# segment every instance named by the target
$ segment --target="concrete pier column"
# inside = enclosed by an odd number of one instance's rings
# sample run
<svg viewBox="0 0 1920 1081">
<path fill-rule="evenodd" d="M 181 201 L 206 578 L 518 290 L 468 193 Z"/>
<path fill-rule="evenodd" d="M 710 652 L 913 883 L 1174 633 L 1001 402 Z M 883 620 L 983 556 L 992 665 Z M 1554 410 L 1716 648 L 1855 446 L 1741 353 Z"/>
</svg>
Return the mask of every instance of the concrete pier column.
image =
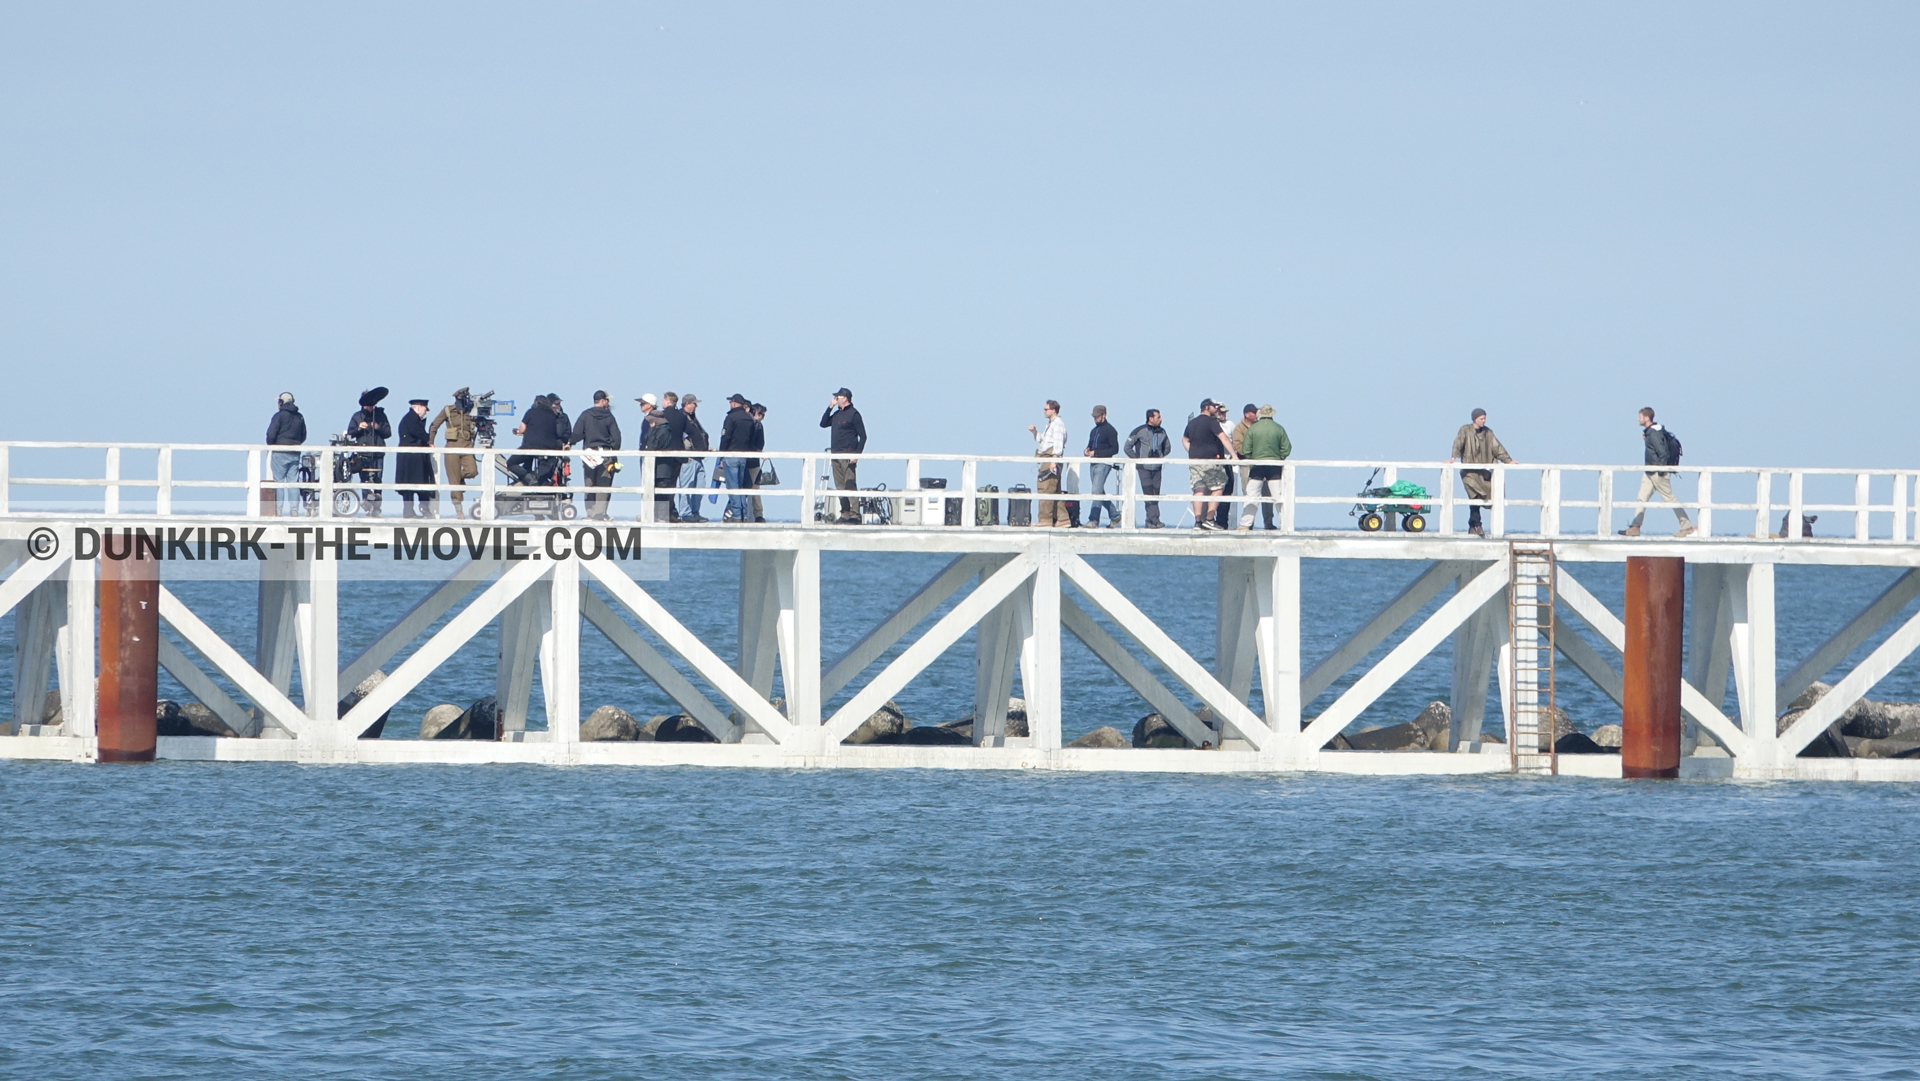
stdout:
<svg viewBox="0 0 1920 1081">
<path fill-rule="evenodd" d="M 1682 728 L 1681 690 L 1685 560 L 1677 557 L 1629 557 L 1626 570 L 1625 637 L 1622 708 L 1622 773 L 1627 778 L 1673 778 L 1679 775 Z"/>
<path fill-rule="evenodd" d="M 99 558 L 99 672 L 96 703 L 97 761 L 102 762 L 149 762 L 155 759 L 159 623 L 159 569 L 157 560 L 139 558 L 136 550 L 123 559 Z"/>
</svg>

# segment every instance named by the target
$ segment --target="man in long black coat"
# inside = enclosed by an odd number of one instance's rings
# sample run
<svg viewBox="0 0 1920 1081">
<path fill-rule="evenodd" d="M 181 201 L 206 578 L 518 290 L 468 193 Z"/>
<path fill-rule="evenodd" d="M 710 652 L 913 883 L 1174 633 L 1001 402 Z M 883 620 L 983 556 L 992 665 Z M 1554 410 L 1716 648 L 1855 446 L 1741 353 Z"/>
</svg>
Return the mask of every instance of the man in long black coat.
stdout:
<svg viewBox="0 0 1920 1081">
<path fill-rule="evenodd" d="M 398 442 L 401 447 L 431 447 L 425 420 L 429 402 L 425 399 L 413 399 L 398 428 Z M 436 481 L 432 455 L 403 453 L 396 456 L 396 482 L 400 484 L 431 484 Z M 434 492 L 402 489 L 403 516 L 407 518 L 434 517 Z"/>
<path fill-rule="evenodd" d="M 363 447 L 385 447 L 392 434 L 391 424 L 379 404 L 389 392 L 386 387 L 377 387 L 363 393 L 359 400 L 360 408 L 350 417 L 346 435 L 352 444 Z M 385 454 L 376 452 L 360 452 L 352 456 L 348 475 L 374 487 L 362 488 L 363 515 L 370 517 L 381 517 L 382 496 L 378 486 L 383 480 Z"/>
</svg>

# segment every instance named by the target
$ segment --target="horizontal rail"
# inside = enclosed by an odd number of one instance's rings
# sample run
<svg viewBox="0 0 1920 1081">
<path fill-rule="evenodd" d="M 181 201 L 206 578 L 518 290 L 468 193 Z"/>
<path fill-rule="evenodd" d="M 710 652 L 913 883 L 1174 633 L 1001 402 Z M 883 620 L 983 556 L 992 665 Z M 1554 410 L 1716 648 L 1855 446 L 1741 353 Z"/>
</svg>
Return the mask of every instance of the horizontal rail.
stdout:
<svg viewBox="0 0 1920 1081">
<path fill-rule="evenodd" d="M 1171 508 L 1183 522 L 1189 505 L 1226 504 L 1231 520 L 1251 519 L 1251 504 L 1267 504 L 1279 532 L 1329 528 L 1329 513 L 1379 511 L 1387 531 L 1399 524 L 1443 535 L 1461 533 L 1460 515 L 1485 510 L 1484 534 L 1573 537 L 1611 534 L 1621 514 L 1682 510 L 1701 536 L 1764 537 L 1802 532 L 1781 525 L 1820 515 L 1830 539 L 1906 544 L 1920 535 L 1915 506 L 1920 470 L 1712 466 L 1650 470 L 1646 465 L 1460 463 L 1384 460 L 1197 460 L 900 453 L 543 450 L 510 448 L 386 447 L 16 441 L 0 443 L 0 516 L 56 513 L 147 514 L 157 517 L 272 516 L 277 495 L 291 514 L 331 519 L 359 516 L 364 492 L 433 497 L 437 511 L 475 496 L 475 517 L 579 514 L 581 497 L 624 499 L 623 516 L 654 522 L 658 505 L 741 496 L 785 505 L 802 522 L 835 516 L 840 500 L 858 500 L 864 513 L 885 500 L 890 515 L 907 513 L 906 500 L 961 500 L 959 527 L 974 528 L 980 501 L 1025 501 L 1035 512 L 1059 503 L 1111 504 L 1121 529 L 1133 529 L 1149 503 Z M 509 458 L 564 459 L 580 475 L 587 454 L 621 464 L 606 486 L 518 484 L 504 469 Z M 718 476 L 690 486 L 658 473 L 657 461 L 697 462 L 703 478 L 738 457 L 772 464 L 790 483 L 733 490 Z M 66 506 L 36 512 L 18 496 L 33 491 L 101 493 L 96 510 Z M 1235 491 L 1194 496 L 1183 466 L 1226 466 Z M 873 482 L 880 471 L 900 487 L 836 488 L 832 479 L 832 462 L 851 462 Z M 1648 472 L 1679 482 L 1674 502 L 1625 498 Z M 401 459 L 425 455 L 436 464 L 433 483 L 403 483 L 391 479 Z M 1274 493 L 1241 491 L 1250 466 L 1284 466 Z M 1073 491 L 995 491 L 983 483 L 990 478 L 1038 489 L 1043 469 Z M 37 460 L 46 451 L 101 453 L 99 474 L 73 467 L 64 459 Z M 479 474 L 465 485 L 448 481 L 445 460 L 471 456 Z M 1487 475 L 1490 498 L 1475 498 L 1458 489 L 1463 470 Z M 1417 480 L 1426 494 L 1357 494 L 1358 488 L 1385 488 L 1400 480 Z M 922 485 L 931 469 L 959 473 L 946 488 Z M 380 479 L 362 478 L 348 463 L 376 459 Z M 291 453 L 311 472 L 276 480 Z M 152 476 L 125 476 L 149 452 L 154 462 Z M 1107 467 L 1112 484 L 1091 491 L 1094 467 Z M 182 506 L 182 494 L 216 502 L 197 508 Z M 142 508 L 123 508 L 123 497 L 139 498 Z M 1156 479 L 1162 491 L 1147 492 L 1142 482 Z M 933 516 L 944 523 L 949 507 L 940 504 Z"/>
</svg>

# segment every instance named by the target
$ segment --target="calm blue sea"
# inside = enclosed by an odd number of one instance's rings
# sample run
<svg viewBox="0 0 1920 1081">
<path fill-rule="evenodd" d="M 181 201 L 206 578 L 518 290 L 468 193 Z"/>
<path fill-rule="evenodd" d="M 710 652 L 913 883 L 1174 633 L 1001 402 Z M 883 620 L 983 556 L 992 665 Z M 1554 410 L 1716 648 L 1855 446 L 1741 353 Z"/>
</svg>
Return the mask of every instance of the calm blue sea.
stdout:
<svg viewBox="0 0 1920 1081">
<path fill-rule="evenodd" d="M 8 818 L 0 834 L 0 1076 L 26 1078 L 893 1078 L 1920 1077 L 1920 790 L 1912 786 L 1541 780 L 742 771 L 692 768 L 358 767 L 180 764 L 116 767 L 0 762 Z M 1203 660 L 1211 659 L 1212 562 L 1105 560 L 1100 566 Z M 941 564 L 935 557 L 827 557 L 830 658 Z M 1885 586 L 1893 572 L 1781 570 L 1782 658 L 1798 658 Z M 1407 582 L 1412 567 L 1307 563 L 1309 664 Z M 717 554 L 675 553 L 672 580 L 654 586 L 674 612 L 731 656 L 734 562 Z M 1146 712 L 1076 645 L 1067 649 L 1068 736 Z M 396 712 L 388 736 L 408 735 L 425 706 L 489 692 L 492 642 L 484 638 Z M 971 665 L 964 647 L 899 696 L 910 715 L 938 721 L 967 712 Z M 647 714 L 669 707 L 591 631 L 587 697 Z M 247 590 L 221 582 L 180 586 L 230 641 L 251 643 Z M 349 590 L 348 636 L 372 637 L 421 587 L 389 584 Z M 1395 723 L 1447 691 L 1445 654 L 1420 667 L 1364 723 Z M 1571 676 L 1562 695 L 1582 728 L 1616 719 Z M 1618 568 L 1575 568 L 1617 606 Z M 1919 698 L 1909 664 L 1876 696 Z"/>
</svg>

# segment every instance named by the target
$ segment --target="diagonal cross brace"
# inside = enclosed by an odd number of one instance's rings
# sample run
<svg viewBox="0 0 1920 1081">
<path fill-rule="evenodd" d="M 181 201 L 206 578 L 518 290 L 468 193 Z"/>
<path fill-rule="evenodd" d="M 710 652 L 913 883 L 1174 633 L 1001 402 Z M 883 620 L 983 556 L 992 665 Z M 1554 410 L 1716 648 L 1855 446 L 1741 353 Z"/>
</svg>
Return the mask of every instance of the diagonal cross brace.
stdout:
<svg viewBox="0 0 1920 1081">
<path fill-rule="evenodd" d="M 1363 659 L 1371 651 L 1405 623 L 1473 564 L 1463 561 L 1438 561 L 1431 565 L 1365 624 L 1312 669 L 1301 681 L 1300 701 L 1310 703 Z"/>
<path fill-rule="evenodd" d="M 710 700 L 667 659 L 642 638 L 607 604 L 583 585 L 580 591 L 582 615 L 631 660 L 677 704 L 722 743 L 739 742 L 739 726 L 730 721 Z"/>
<path fill-rule="evenodd" d="M 603 561 L 581 562 L 582 569 L 600 583 L 669 649 L 676 653 L 744 716 L 778 743 L 789 743 L 793 740 L 795 726 L 783 716 L 742 677 L 674 617 L 624 571 Z"/>
<path fill-rule="evenodd" d="M 1312 754 L 1342 730 L 1508 584 L 1509 567 L 1507 561 L 1496 562 L 1477 575 L 1343 693 L 1303 731 L 1301 745 Z"/>
<path fill-rule="evenodd" d="M 1217 741 L 1218 735 L 1201 722 L 1167 687 L 1063 591 L 1061 607 L 1062 625 L 1083 643 L 1171 725 L 1197 748 L 1205 742 Z"/>
<path fill-rule="evenodd" d="M 51 578 L 68 563 L 69 556 L 45 560 L 23 560 L 21 565 L 0 584 L 0 616 L 4 616 L 23 600 L 37 587 Z"/>
<path fill-rule="evenodd" d="M 161 620 L 182 637 L 281 727 L 298 737 L 313 730 L 305 713 L 196 615 L 162 585 L 159 594 Z"/>
<path fill-rule="evenodd" d="M 1777 684 L 1776 703 L 1790 703 L 1820 678 L 1845 659 L 1850 653 L 1898 615 L 1900 611 L 1920 593 L 1920 569 L 1911 569 L 1897 579 L 1879 596 Z"/>
<path fill-rule="evenodd" d="M 835 747 L 994 608 L 1033 575 L 1038 565 L 1032 553 L 1023 553 L 1006 563 L 944 616 L 832 715 L 825 723 L 825 743 Z"/>
<path fill-rule="evenodd" d="M 1222 721 L 1221 737 L 1226 737 L 1228 728 L 1259 751 L 1276 736 L 1266 724 L 1120 592 L 1077 554 L 1063 553 L 1061 570 L 1073 583 L 1109 620 L 1136 640 L 1149 655 L 1202 700 Z"/>
<path fill-rule="evenodd" d="M 984 564 L 986 557 L 975 554 L 957 556 L 939 573 L 832 664 L 822 677 L 820 693 L 823 700 L 830 699 L 967 583 Z"/>
<path fill-rule="evenodd" d="M 470 559 L 450 577 L 436 586 L 412 608 L 393 623 L 370 645 L 340 671 L 337 686 L 352 689 L 423 633 L 499 567 L 500 563 Z"/>
<path fill-rule="evenodd" d="M 1920 613 L 1917 613 L 1858 665 L 1779 736 L 1778 751 L 1782 759 L 1794 757 L 1824 729 L 1828 727 L 1920 646 Z"/>
<path fill-rule="evenodd" d="M 1618 653 L 1625 654 L 1625 624 L 1561 567 L 1556 575 L 1556 594 L 1566 607 L 1595 631 Z M 1681 681 L 1681 704 L 1684 711 L 1709 730 L 1728 752 L 1736 756 L 1750 753 L 1751 742 L 1745 732 L 1716 707 L 1693 684 Z"/>
</svg>

